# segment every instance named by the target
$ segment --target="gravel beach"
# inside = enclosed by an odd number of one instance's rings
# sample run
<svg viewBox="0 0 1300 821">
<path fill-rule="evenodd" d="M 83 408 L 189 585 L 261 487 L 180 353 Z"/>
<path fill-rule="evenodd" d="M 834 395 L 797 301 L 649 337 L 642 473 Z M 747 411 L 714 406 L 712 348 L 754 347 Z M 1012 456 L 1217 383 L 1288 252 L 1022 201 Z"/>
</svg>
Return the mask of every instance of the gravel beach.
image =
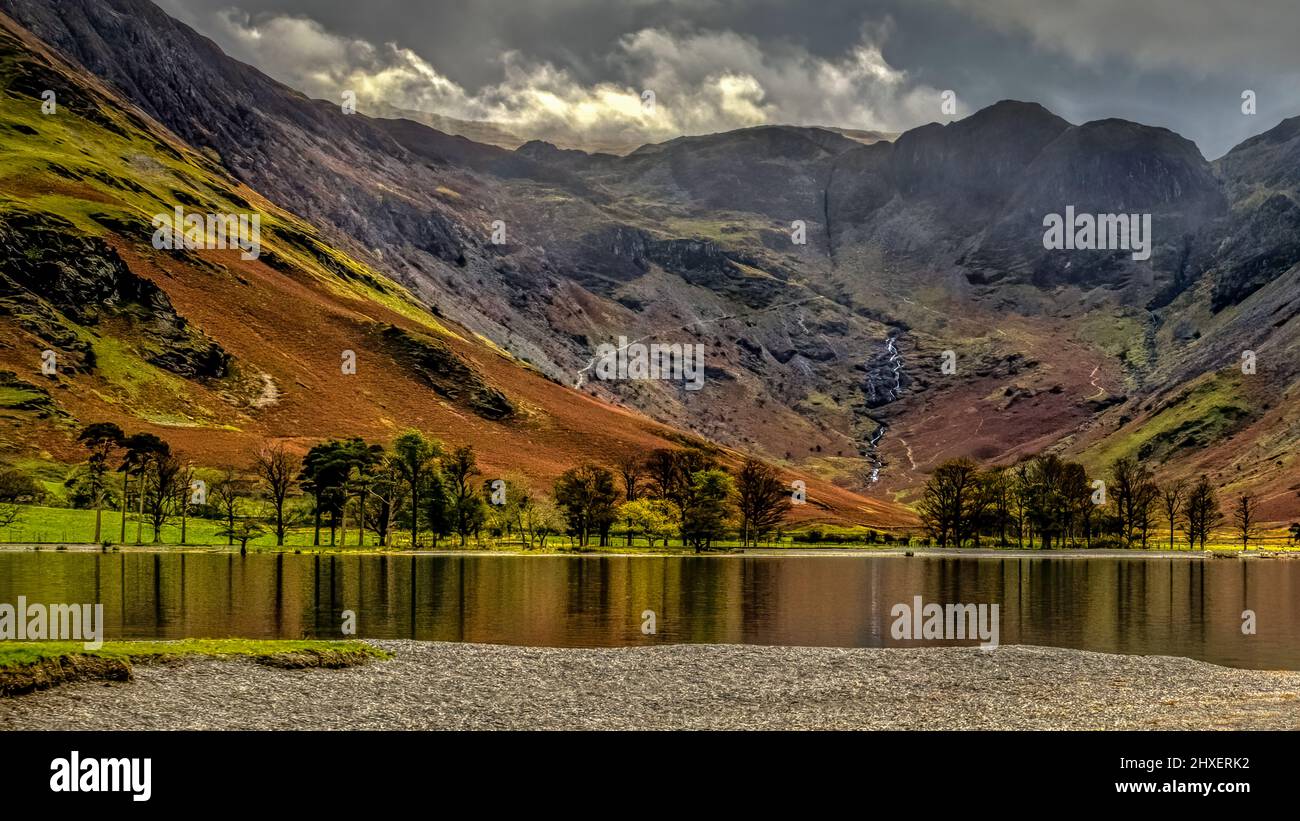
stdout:
<svg viewBox="0 0 1300 821">
<path fill-rule="evenodd" d="M 687 645 L 616 649 L 565 649 L 403 641 L 375 641 L 397 657 L 349 669 L 280 670 L 241 660 L 196 659 L 137 666 L 132 684 L 79 683 L 0 701 L 0 729 L 1083 729 L 1300 729 L 1300 673 L 1230 669 L 1183 658 L 1114 655 L 1055 648 L 1005 646 L 987 653 L 974 648 L 860 649 Z"/>
</svg>

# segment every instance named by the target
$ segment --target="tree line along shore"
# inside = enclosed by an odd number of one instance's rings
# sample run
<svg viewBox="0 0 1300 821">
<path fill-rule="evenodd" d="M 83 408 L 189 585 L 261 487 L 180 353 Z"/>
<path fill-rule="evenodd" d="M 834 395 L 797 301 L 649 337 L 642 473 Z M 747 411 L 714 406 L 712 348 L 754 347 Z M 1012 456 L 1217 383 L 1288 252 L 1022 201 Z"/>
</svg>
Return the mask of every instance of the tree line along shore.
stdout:
<svg viewBox="0 0 1300 821">
<path fill-rule="evenodd" d="M 1223 544 L 1244 548 L 1300 545 L 1300 523 L 1270 534 L 1260 526 L 1258 500 L 1247 493 L 1232 497 L 1226 513 L 1207 478 L 1160 483 L 1135 458 L 1118 459 L 1102 479 L 1090 479 L 1083 466 L 1045 453 L 1009 466 L 983 467 L 968 459 L 947 460 L 930 475 L 917 504 L 920 527 L 901 532 L 865 527 L 789 524 L 791 509 L 805 501 L 800 483 L 787 481 L 771 466 L 750 457 L 733 469 L 701 448 L 662 448 L 619 457 L 607 466 L 589 462 L 571 467 L 545 488 L 519 474 L 485 476 L 471 446 L 449 447 L 417 430 L 404 431 L 385 444 L 355 438 L 321 441 L 300 457 L 279 443 L 262 447 L 242 465 L 196 466 L 154 433 L 127 434 L 111 422 L 84 426 L 77 438 L 86 453 L 53 494 L 21 468 L 0 468 L 0 530 L 11 542 L 78 541 L 104 545 L 254 545 L 412 549 L 514 545 L 526 549 L 679 549 L 701 552 L 738 547 L 819 545 L 1049 549 L 1059 548 L 1200 549 Z"/>
<path fill-rule="evenodd" d="M 620 458 L 612 465 L 585 463 L 569 468 L 543 490 L 520 474 L 485 475 L 471 446 L 450 447 L 418 430 L 406 430 L 384 444 L 353 438 L 322 441 L 300 457 L 281 444 L 265 445 L 240 466 L 198 467 L 154 433 L 127 434 L 111 422 L 85 426 L 76 438 L 87 454 L 62 485 L 68 510 L 94 511 L 92 543 L 153 545 L 194 543 L 192 533 L 244 548 L 259 540 L 285 546 L 291 533 L 308 533 L 311 547 L 355 546 L 433 548 L 506 541 L 537 549 L 565 543 L 578 548 L 644 545 L 665 547 L 673 541 L 698 553 L 733 545 L 754 546 L 777 535 L 798 498 L 773 467 L 751 458 L 733 470 L 702 448 L 660 449 Z M 0 473 L 0 529 L 12 530 L 50 496 L 31 475 L 10 467 Z"/>
</svg>

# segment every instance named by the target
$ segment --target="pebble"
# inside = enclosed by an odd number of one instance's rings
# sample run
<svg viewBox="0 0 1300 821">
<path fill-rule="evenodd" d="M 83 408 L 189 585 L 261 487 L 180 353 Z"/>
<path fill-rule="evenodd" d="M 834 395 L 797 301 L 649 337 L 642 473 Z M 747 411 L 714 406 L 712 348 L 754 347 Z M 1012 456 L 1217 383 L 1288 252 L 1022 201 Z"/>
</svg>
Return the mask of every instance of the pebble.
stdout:
<svg viewBox="0 0 1300 821">
<path fill-rule="evenodd" d="M 973 648 L 819 648 L 692 644 L 612 649 L 574 649 L 409 641 L 374 641 L 396 658 L 347 669 L 278 670 L 243 660 L 195 658 L 174 664 L 136 665 L 133 684 L 80 683 L 0 701 L 0 729 L 144 729 L 927 729 L 1300 729 L 1300 672 L 1231 669 L 1184 658 L 1106 654 L 1058 648 L 1003 646 L 991 652 Z"/>
</svg>

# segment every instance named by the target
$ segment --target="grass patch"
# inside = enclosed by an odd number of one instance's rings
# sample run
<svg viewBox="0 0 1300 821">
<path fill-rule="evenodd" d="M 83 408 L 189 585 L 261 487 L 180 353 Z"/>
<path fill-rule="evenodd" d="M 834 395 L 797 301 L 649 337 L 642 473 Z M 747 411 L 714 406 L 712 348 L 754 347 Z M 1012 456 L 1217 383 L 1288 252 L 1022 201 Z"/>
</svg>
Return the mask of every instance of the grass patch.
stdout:
<svg viewBox="0 0 1300 821">
<path fill-rule="evenodd" d="M 1119 435 L 1111 436 L 1085 454 L 1085 464 L 1110 465 L 1122 457 L 1132 455 L 1144 461 L 1161 462 L 1180 453 L 1207 447 L 1230 436 L 1248 422 L 1253 416 L 1248 400 L 1243 397 L 1241 381 L 1230 372 L 1212 374 L 1156 407 L 1148 418 Z"/>
<path fill-rule="evenodd" d="M 132 663 L 168 660 L 194 656 L 249 659 L 258 663 L 283 669 L 318 667 L 337 669 L 390 658 L 391 654 L 363 642 L 354 641 L 301 640 L 186 639 L 175 641 L 122 641 L 105 643 L 99 650 L 86 650 L 80 641 L 28 642 L 7 641 L 0 644 L 0 696 L 14 696 L 78 681 L 132 681 Z"/>
<path fill-rule="evenodd" d="M 388 659 L 392 654 L 361 641 L 315 640 L 188 639 L 172 641 L 121 641 L 107 642 L 98 650 L 85 650 L 81 641 L 36 642 L 0 641 L 0 670 L 75 655 L 130 662 L 190 656 L 223 657 L 233 656 L 266 659 L 289 654 L 334 654 L 357 658 L 358 662 Z"/>
<path fill-rule="evenodd" d="M 1081 322 L 1076 335 L 1077 340 L 1097 347 L 1108 355 L 1122 360 L 1130 370 L 1140 371 L 1150 366 L 1149 351 L 1145 343 L 1147 326 L 1140 319 L 1126 315 L 1105 315 L 1100 313 L 1086 318 Z"/>
</svg>

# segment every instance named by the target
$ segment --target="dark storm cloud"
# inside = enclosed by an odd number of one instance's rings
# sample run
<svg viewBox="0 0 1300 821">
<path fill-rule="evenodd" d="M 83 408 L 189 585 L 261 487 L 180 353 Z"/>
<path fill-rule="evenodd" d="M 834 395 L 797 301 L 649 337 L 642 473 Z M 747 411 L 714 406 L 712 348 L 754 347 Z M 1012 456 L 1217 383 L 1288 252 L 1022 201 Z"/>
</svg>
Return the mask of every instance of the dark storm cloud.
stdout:
<svg viewBox="0 0 1300 821">
<path fill-rule="evenodd" d="M 1074 122 L 1113 116 L 1166 126 L 1196 141 L 1209 158 L 1300 110 L 1300 72 L 1291 42 L 1300 12 L 1290 0 L 1259 0 L 1247 12 L 1211 0 L 1093 0 L 1087 4 L 1030 0 L 867 0 L 630 0 L 616 3 L 591 0 L 318 0 L 158 0 L 162 7 L 213 38 L 229 52 L 310 93 L 328 97 L 340 84 L 359 85 L 398 107 L 420 107 L 460 117 L 503 119 L 520 130 L 636 124 L 654 138 L 770 121 L 815 122 L 859 128 L 898 129 L 940 119 L 938 91 L 955 89 L 965 113 L 1004 98 L 1036 100 Z M 634 104 L 643 88 L 654 88 L 664 109 L 654 122 L 639 121 Z M 1258 115 L 1242 115 L 1239 97 L 1245 88 L 1258 93 Z"/>
</svg>

